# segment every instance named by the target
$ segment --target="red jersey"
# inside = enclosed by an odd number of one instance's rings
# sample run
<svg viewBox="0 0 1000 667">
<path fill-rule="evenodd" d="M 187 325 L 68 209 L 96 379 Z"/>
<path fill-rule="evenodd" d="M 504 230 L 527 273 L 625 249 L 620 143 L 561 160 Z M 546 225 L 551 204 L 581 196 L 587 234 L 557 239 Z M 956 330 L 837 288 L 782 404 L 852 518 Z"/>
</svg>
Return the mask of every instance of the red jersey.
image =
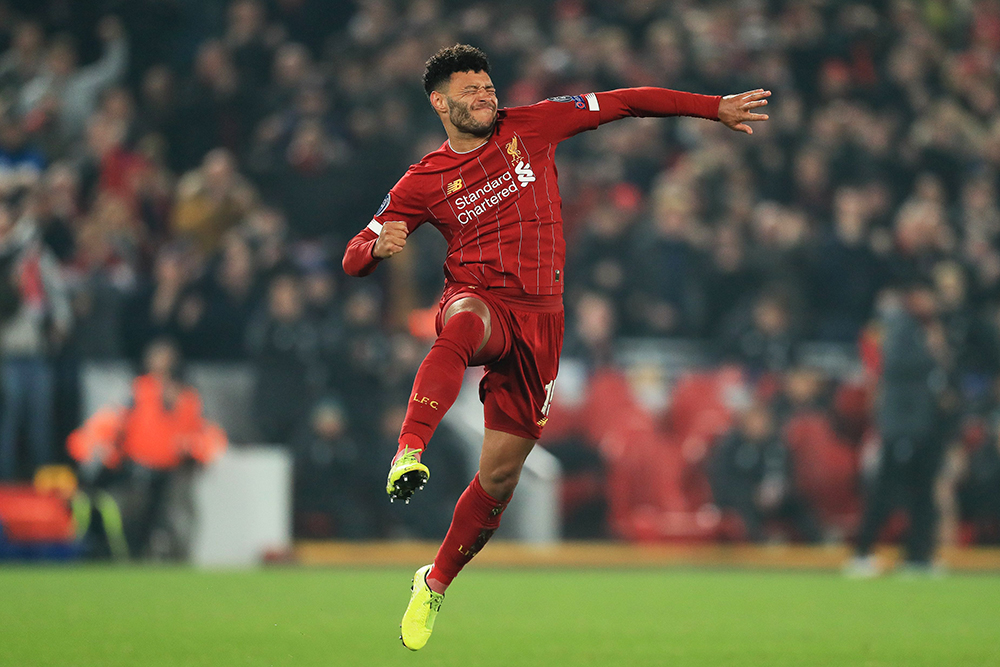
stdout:
<svg viewBox="0 0 1000 667">
<path fill-rule="evenodd" d="M 410 232 L 427 221 L 442 233 L 448 244 L 444 271 L 447 284 L 477 285 L 489 288 L 515 288 L 528 295 L 559 295 L 563 293 L 565 248 L 562 230 L 561 201 L 553 152 L 561 141 L 606 122 L 630 116 L 661 116 L 690 115 L 717 120 L 719 98 L 654 88 L 634 88 L 576 96 L 556 97 L 533 105 L 499 110 L 492 136 L 484 145 L 465 153 L 455 152 L 448 141 L 409 169 L 388 193 L 370 224 L 349 243 L 342 263 L 346 273 L 356 276 L 368 275 L 380 261 L 371 254 L 384 221 L 405 221 Z"/>
</svg>

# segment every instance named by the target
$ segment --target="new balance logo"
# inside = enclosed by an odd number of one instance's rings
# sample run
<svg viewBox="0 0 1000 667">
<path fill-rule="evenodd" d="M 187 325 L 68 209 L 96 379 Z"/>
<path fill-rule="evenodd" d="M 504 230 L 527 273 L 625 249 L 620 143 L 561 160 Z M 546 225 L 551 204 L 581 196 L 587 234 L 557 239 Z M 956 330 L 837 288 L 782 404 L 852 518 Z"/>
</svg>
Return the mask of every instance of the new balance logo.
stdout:
<svg viewBox="0 0 1000 667">
<path fill-rule="evenodd" d="M 521 187 L 526 187 L 531 182 L 536 180 L 535 176 L 529 164 L 521 161 L 515 166 L 514 170 L 521 185 Z"/>
<path fill-rule="evenodd" d="M 463 186 L 463 179 L 459 178 L 447 184 L 446 189 L 446 195 L 450 195 L 460 190 Z"/>
</svg>

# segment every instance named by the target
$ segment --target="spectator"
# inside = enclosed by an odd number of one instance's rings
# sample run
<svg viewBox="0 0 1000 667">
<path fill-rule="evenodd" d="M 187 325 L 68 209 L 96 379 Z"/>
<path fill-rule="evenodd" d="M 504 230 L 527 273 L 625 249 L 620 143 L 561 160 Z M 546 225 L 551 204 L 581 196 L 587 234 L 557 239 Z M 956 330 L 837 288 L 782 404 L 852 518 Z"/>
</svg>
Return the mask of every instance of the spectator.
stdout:
<svg viewBox="0 0 1000 667">
<path fill-rule="evenodd" d="M 379 492 L 383 476 L 382 465 L 350 434 L 343 406 L 336 399 L 326 398 L 316 404 L 303 432 L 296 436 L 294 443 L 295 469 L 294 511 L 297 538 L 310 539 L 371 539 L 378 536 L 377 508 L 381 499 Z"/>
<path fill-rule="evenodd" d="M 76 46 L 69 36 L 56 37 L 49 48 L 45 70 L 24 86 L 20 98 L 20 111 L 28 116 L 27 122 L 35 128 L 54 123 L 58 126 L 61 139 L 68 143 L 82 135 L 87 120 L 97 107 L 100 93 L 123 76 L 128 66 L 129 49 L 123 26 L 117 18 L 109 16 L 102 19 L 97 32 L 104 45 L 104 53 L 98 62 L 78 68 Z"/>
<path fill-rule="evenodd" d="M 117 250 L 111 238 L 106 231 L 95 225 L 91 225 L 81 230 L 76 240 L 77 246 L 74 266 L 68 273 L 71 281 L 75 322 L 74 338 L 82 360 L 112 360 L 124 357 L 126 348 L 123 339 L 122 311 L 129 291 L 134 288 L 135 274 L 133 269 Z"/>
<path fill-rule="evenodd" d="M 83 212 L 78 171 L 66 162 L 58 162 L 49 167 L 44 176 L 42 195 L 40 198 L 38 215 L 45 242 L 62 262 L 70 261 L 75 251 L 75 235 L 78 231 Z"/>
<path fill-rule="evenodd" d="M 0 196 L 8 197 L 22 189 L 30 188 L 37 184 L 46 166 L 45 156 L 39 150 L 29 144 L 28 137 L 24 131 L 20 120 L 9 115 L 0 115 Z"/>
<path fill-rule="evenodd" d="M 179 243 L 162 247 L 155 260 L 153 277 L 140 283 L 124 302 L 122 315 L 123 339 L 128 358 L 138 361 L 149 343 L 158 338 L 166 337 L 179 341 L 182 351 L 190 333 L 198 326 L 204 308 L 192 286 L 197 273 L 197 260 L 185 245 Z"/>
<path fill-rule="evenodd" d="M 721 227 L 716 231 L 705 282 L 705 322 L 702 333 L 710 339 L 719 337 L 723 332 L 726 318 L 748 303 L 759 286 L 759 278 L 756 271 L 748 263 L 745 244 L 742 234 L 737 226 L 729 224 Z"/>
<path fill-rule="evenodd" d="M 611 300 L 593 293 L 583 293 L 576 301 L 574 310 L 575 316 L 564 345 L 564 356 L 582 358 L 592 369 L 612 364 L 613 344 L 617 323 L 613 306 Z"/>
<path fill-rule="evenodd" d="M 84 196 L 88 202 L 95 203 L 100 196 L 109 196 L 119 200 L 130 209 L 129 214 L 133 218 L 140 210 L 139 185 L 142 175 L 149 167 L 141 155 L 127 147 L 125 143 L 126 124 L 109 115 L 100 113 L 94 115 L 87 124 L 85 150 L 77 164 L 81 177 Z M 136 234 L 144 231 L 137 228 Z"/>
<path fill-rule="evenodd" d="M 881 288 L 886 275 L 882 260 L 872 249 L 868 236 L 868 212 L 863 193 L 858 188 L 842 187 L 835 192 L 833 229 L 816 245 L 811 263 L 811 305 L 817 319 L 815 333 L 819 339 L 847 342 L 854 340 L 858 332 L 869 319 L 875 296 Z M 842 279 L 849 272 L 850 280 Z"/>
<path fill-rule="evenodd" d="M 233 0 L 229 5 L 227 13 L 227 30 L 223 41 L 227 49 L 232 55 L 232 59 L 241 79 L 255 93 L 261 89 L 271 68 L 272 52 L 272 45 L 278 36 L 273 30 L 269 31 L 266 22 L 265 6 L 258 0 Z"/>
<path fill-rule="evenodd" d="M 716 505 L 736 511 L 743 523 L 750 539 L 757 543 L 767 541 L 766 523 L 773 519 L 786 519 L 792 523 L 800 539 L 813 544 L 821 540 L 821 533 L 811 509 L 796 489 L 790 452 L 777 431 L 771 409 L 766 404 L 758 403 L 749 408 L 741 417 L 738 426 L 727 433 L 713 451 L 710 464 L 712 488 Z"/>
<path fill-rule="evenodd" d="M 986 439 L 976 447 L 967 451 L 957 492 L 961 518 L 968 521 L 979 544 L 1000 544 L 1000 437 L 995 412 L 991 417 Z"/>
<path fill-rule="evenodd" d="M 639 320 L 642 333 L 649 335 L 690 335 L 699 329 L 699 319 L 693 305 L 700 299 L 697 270 L 701 260 L 700 254 L 691 241 L 694 223 L 687 203 L 673 202 L 662 206 L 655 214 L 653 238 L 641 237 L 642 247 L 637 248 L 636 255 L 643 299 L 640 307 L 634 309 Z"/>
<path fill-rule="evenodd" d="M 186 129 L 182 126 L 178 116 L 180 103 L 177 98 L 176 78 L 172 70 L 164 66 L 155 66 L 144 72 L 137 106 L 135 134 L 140 137 L 154 136 L 166 144 L 165 161 L 172 169 L 184 168 L 179 162 L 178 152 L 184 140 L 183 136 Z"/>
<path fill-rule="evenodd" d="M 946 453 L 941 473 L 935 485 L 935 499 L 941 513 L 940 538 L 942 546 L 961 546 L 970 541 L 976 544 L 1000 544 L 1000 438 L 997 420 L 997 411 L 994 397 L 993 404 L 982 414 L 966 418 L 961 440 Z"/>
<path fill-rule="evenodd" d="M 940 308 L 940 317 L 949 348 L 954 351 L 953 368 L 956 383 L 963 391 L 965 400 L 972 405 L 989 396 L 991 380 L 1000 370 L 1000 339 L 991 323 L 973 308 L 968 300 L 967 279 L 964 267 L 953 261 L 944 261 L 934 266 L 933 273 L 936 294 Z"/>
<path fill-rule="evenodd" d="M 254 206 L 256 195 L 253 189 L 237 171 L 234 158 L 230 152 L 224 149 L 215 149 L 206 154 L 200 168 L 184 175 L 177 187 L 177 201 L 173 217 L 172 228 L 175 235 L 192 240 L 205 257 L 217 249 L 220 241 L 226 232 L 238 225 Z"/>
<path fill-rule="evenodd" d="M 3 305 L 0 314 L 0 373 L 3 389 L 2 418 L 0 422 L 0 479 L 18 479 L 18 437 L 22 425 L 26 427 L 32 470 L 52 460 L 53 416 L 53 371 L 49 357 L 66 339 L 70 332 L 72 315 L 69 298 L 54 255 L 42 244 L 35 222 L 28 213 L 15 222 L 15 212 L 6 204 L 0 204 L 0 299 Z"/>
<path fill-rule="evenodd" d="M 251 249 L 242 235 L 234 231 L 229 233 L 223 241 L 222 248 L 201 288 L 201 297 L 204 302 L 204 314 L 199 326 L 199 334 L 203 339 L 199 356 L 204 359 L 234 361 L 246 359 L 245 337 L 247 329 L 259 300 L 260 287 Z"/>
<path fill-rule="evenodd" d="M 120 471 L 118 492 L 139 501 L 127 503 L 126 534 L 132 554 L 147 554 L 155 529 L 168 527 L 167 512 L 170 487 L 191 461 L 206 465 L 220 456 L 227 446 L 227 436 L 219 427 L 203 418 L 198 392 L 180 379 L 180 353 L 170 341 L 162 339 L 153 342 L 145 352 L 145 374 L 133 380 L 131 405 L 125 409 L 104 408 L 70 436 L 67 445 L 71 456 L 85 466 L 88 475 L 94 476 L 101 468 Z M 173 542 L 183 542 L 182 536 L 171 535 Z"/>
<path fill-rule="evenodd" d="M 635 220 L 635 211 L 629 209 L 628 205 L 616 205 L 612 200 L 596 206 L 589 214 L 573 247 L 568 271 L 577 278 L 574 288 L 590 291 L 610 298 L 617 311 L 617 318 L 621 321 L 635 284 L 641 281 L 634 274 L 634 267 L 629 264 L 635 243 L 633 224 Z M 638 202 L 634 202 L 631 208 L 638 209 Z"/>
<path fill-rule="evenodd" d="M 382 396 L 385 380 L 392 366 L 391 341 L 381 326 L 381 311 L 380 294 L 372 290 L 357 289 L 347 297 L 344 306 L 345 332 L 341 359 L 332 378 L 332 382 L 344 399 L 349 411 L 356 419 L 359 424 L 378 424 L 383 409 Z M 412 381 L 412 374 L 402 381 Z"/>
<path fill-rule="evenodd" d="M 267 115 L 283 113 L 294 105 L 296 95 L 305 82 L 312 68 L 311 58 L 307 49 L 302 45 L 295 43 L 285 43 L 276 50 L 271 75 L 271 80 L 263 95 L 263 110 Z"/>
<path fill-rule="evenodd" d="M 45 37 L 42 26 L 37 22 L 28 20 L 19 23 L 14 27 L 11 47 L 0 58 L 0 95 L 8 99 L 16 99 L 24 85 L 35 78 L 41 71 L 44 59 Z"/>
<path fill-rule="evenodd" d="M 265 307 L 255 316 L 247 335 L 247 345 L 255 368 L 254 413 L 259 429 L 266 442 L 285 444 L 290 443 L 296 429 L 306 420 L 311 405 L 325 385 L 320 357 L 320 338 L 316 325 L 307 316 L 299 277 L 292 273 L 283 273 L 275 276 L 270 283 Z"/>
<path fill-rule="evenodd" d="M 736 314 L 731 321 L 723 339 L 723 356 L 740 362 L 754 375 L 765 373 L 780 373 L 789 369 L 796 361 L 798 337 L 794 330 L 787 298 L 779 292 L 767 292 L 758 297 L 752 305 L 747 323 L 747 315 Z"/>
<path fill-rule="evenodd" d="M 347 158 L 345 147 L 328 136 L 320 122 L 303 119 L 294 130 L 284 158 L 273 175 L 273 187 L 289 220 L 290 231 L 296 238 L 315 239 L 330 232 L 330 212 L 340 210 L 344 204 L 346 191 L 341 187 L 349 173 L 344 168 Z"/>
<path fill-rule="evenodd" d="M 191 169 L 201 162 L 208 151 L 221 147 L 234 154 L 239 153 L 249 135 L 254 104 L 251 93 L 242 81 L 229 53 L 221 42 L 211 39 L 199 47 L 193 78 L 178 97 L 181 102 L 177 111 L 177 131 L 174 135 L 175 149 L 171 151 L 178 169 Z"/>
</svg>

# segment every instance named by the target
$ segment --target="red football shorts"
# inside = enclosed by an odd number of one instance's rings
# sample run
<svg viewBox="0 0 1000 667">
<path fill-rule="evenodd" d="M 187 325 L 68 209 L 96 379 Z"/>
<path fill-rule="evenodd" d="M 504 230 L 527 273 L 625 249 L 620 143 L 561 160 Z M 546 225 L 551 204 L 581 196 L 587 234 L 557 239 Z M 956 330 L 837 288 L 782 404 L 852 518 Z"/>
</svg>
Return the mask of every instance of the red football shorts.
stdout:
<svg viewBox="0 0 1000 667">
<path fill-rule="evenodd" d="M 453 285 L 446 288 L 441 300 L 436 325 L 438 333 L 442 330 L 445 310 L 456 300 L 472 296 L 485 303 L 491 313 L 491 336 L 485 347 L 475 355 L 471 365 L 483 365 L 486 372 L 480 384 L 480 398 L 484 406 L 485 427 L 533 440 L 538 439 L 546 422 L 558 368 L 564 333 L 564 313 L 561 296 L 530 297 L 509 290 Z"/>
</svg>

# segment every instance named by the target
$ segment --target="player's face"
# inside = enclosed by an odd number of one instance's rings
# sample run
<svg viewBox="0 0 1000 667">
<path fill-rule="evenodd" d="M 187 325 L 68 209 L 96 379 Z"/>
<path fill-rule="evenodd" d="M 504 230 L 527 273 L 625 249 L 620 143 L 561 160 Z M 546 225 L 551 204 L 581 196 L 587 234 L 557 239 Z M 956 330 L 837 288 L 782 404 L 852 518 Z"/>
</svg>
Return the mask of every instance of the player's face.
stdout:
<svg viewBox="0 0 1000 667">
<path fill-rule="evenodd" d="M 451 122 L 458 130 L 474 136 L 485 137 L 491 135 L 497 116 L 498 103 L 494 86 L 488 74 L 484 72 L 457 72 L 452 74 L 445 97 Z"/>
</svg>

